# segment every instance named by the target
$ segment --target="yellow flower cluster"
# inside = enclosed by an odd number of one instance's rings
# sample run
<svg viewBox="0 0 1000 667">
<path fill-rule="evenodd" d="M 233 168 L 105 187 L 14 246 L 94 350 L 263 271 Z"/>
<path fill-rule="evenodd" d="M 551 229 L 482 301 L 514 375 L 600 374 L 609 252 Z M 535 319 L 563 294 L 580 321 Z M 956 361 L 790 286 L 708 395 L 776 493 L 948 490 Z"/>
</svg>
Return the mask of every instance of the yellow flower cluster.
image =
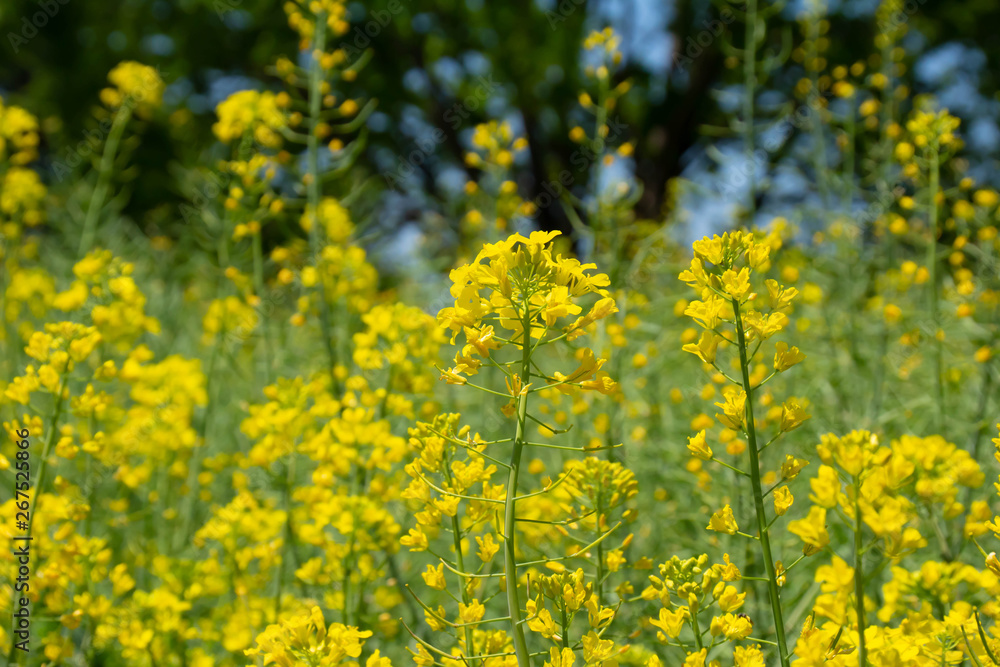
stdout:
<svg viewBox="0 0 1000 667">
<path fill-rule="evenodd" d="M 34 161 L 38 158 L 39 130 L 37 118 L 21 107 L 4 104 L 0 97 L 0 162 L 17 166 L 21 166 Z"/>
<path fill-rule="evenodd" d="M 130 235 L 127 259 L 93 245 L 117 226 L 121 156 L 137 143 L 123 134 L 132 111 L 147 116 L 162 103 L 163 83 L 154 69 L 126 61 L 111 71 L 99 118 L 117 118 L 79 200 L 29 168 L 40 152 L 39 122 L 22 108 L 0 105 L 0 471 L 17 480 L 18 497 L 0 502 L 0 536 L 31 535 L 32 664 L 389 667 L 408 653 L 419 667 L 726 667 L 919 667 L 996 664 L 1000 655 L 1000 522 L 982 454 L 995 405 L 1000 287 L 996 272 L 1000 194 L 967 176 L 955 117 L 908 95 L 898 0 L 880 3 L 879 54 L 826 71 L 832 27 L 818 1 L 799 22 L 806 40 L 791 49 L 791 71 L 805 70 L 794 92 L 817 113 L 811 151 L 823 208 L 788 215 L 821 225 L 808 242 L 782 217 L 766 231 L 733 231 L 678 248 L 660 220 L 639 220 L 640 187 L 605 188 L 601 168 L 634 149 L 610 135 L 609 119 L 630 85 L 617 79 L 621 39 L 607 28 L 584 41 L 585 92 L 578 100 L 594 124 L 570 129 L 570 139 L 599 157 L 561 199 L 574 230 L 573 244 L 555 232 L 525 231 L 535 211 L 516 186 L 527 142 L 502 121 L 472 129 L 465 194 L 442 220 L 459 227 L 446 307 L 427 313 L 435 283 L 378 274 L 363 243 L 371 237 L 342 194 L 359 153 L 366 110 L 350 97 L 350 85 L 370 56 L 345 45 L 349 7 L 340 0 L 296 0 L 284 5 L 304 53 L 274 63 L 284 92 L 241 91 L 221 103 L 213 130 L 232 158 L 204 168 L 219 196 L 192 195 L 199 223 L 190 239 Z M 15 612 L 20 563 L 10 549 L 0 555 L 0 616 Z M 875 220 L 836 213 L 833 196 L 849 203 L 890 192 Z M 67 212 L 85 202 L 82 242 L 66 254 Z M 669 185 L 669 219 L 684 218 L 691 190 L 678 180 Z M 787 372 L 807 360 L 794 341 L 810 343 L 809 377 Z M 760 36 L 762 8 L 747 7 L 746 28 Z M 0 652 L 11 647 L 10 626 L 0 627 Z M 449 338 L 454 347 L 444 371 L 439 357 Z M 837 96 L 837 114 L 826 111 L 825 94 Z M 677 272 L 694 300 L 678 297 Z M 159 211 L 143 227 L 160 227 Z"/>
<path fill-rule="evenodd" d="M 318 219 L 320 225 L 324 231 L 326 239 L 332 244 L 342 244 L 350 238 L 354 230 L 354 226 L 347 211 L 335 198 L 323 198 L 320 202 L 315 213 L 308 206 L 300 221 L 301 227 L 308 233 L 312 227 L 313 221 Z"/>
<path fill-rule="evenodd" d="M 266 665 L 276 665 L 280 667 L 296 667 L 303 664 L 312 667 L 334 667 L 341 664 L 348 658 L 359 658 L 365 640 L 372 635 L 372 631 L 364 631 L 338 623 L 327 624 L 319 607 L 314 606 L 309 609 L 304 609 L 276 624 L 270 625 L 256 637 L 256 647 L 246 650 L 246 656 L 260 657 Z M 391 667 L 391 662 L 376 651 L 366 660 L 366 667 Z"/>
<path fill-rule="evenodd" d="M 42 222 L 44 214 L 44 201 L 47 191 L 36 172 L 29 169 L 15 167 L 8 170 L 3 176 L 0 185 L 0 212 L 4 217 L 3 229 L 5 235 L 17 238 L 18 221 L 28 227 L 37 226 Z"/>
<path fill-rule="evenodd" d="M 642 599 L 659 602 L 661 606 L 657 615 L 647 620 L 657 631 L 657 637 L 661 642 L 692 649 L 685 664 L 705 664 L 709 647 L 703 646 L 703 634 L 707 631 L 712 639 L 712 646 L 726 642 L 736 642 L 747 638 L 753 630 L 753 623 L 747 615 L 738 611 L 744 606 L 747 594 L 739 592 L 731 583 L 741 581 L 742 575 L 726 554 L 722 563 L 709 564 L 708 554 L 681 560 L 677 555 L 658 566 L 658 575 L 649 575 L 650 584 L 641 594 Z M 753 650 L 749 647 L 736 646 L 735 651 Z M 700 618 L 708 614 L 711 618 Z"/>
<path fill-rule="evenodd" d="M 503 241 L 485 246 L 473 263 L 454 269 L 450 275 L 455 306 L 440 310 L 437 321 L 452 332 L 452 342 L 462 332 L 467 342 L 456 355 L 454 368 L 445 372 L 444 378 L 452 383 L 464 384 L 468 376 L 477 374 L 483 363 L 492 361 L 493 352 L 509 345 L 527 354 L 528 347 L 563 338 L 572 340 L 580 336 L 589 325 L 617 311 L 614 301 L 607 292 L 608 278 L 603 274 L 592 275 L 587 272 L 595 266 L 555 254 L 550 242 L 559 232 L 534 232 L 528 237 L 516 234 Z M 581 365 L 568 374 L 556 373 L 546 380 L 551 384 L 611 393 L 617 386 L 601 369 L 605 360 L 595 358 L 591 351 L 585 350 Z M 600 297 L 585 315 L 577 302 L 579 298 L 592 294 Z M 515 397 L 528 387 L 510 386 L 511 395 Z M 510 332 L 510 338 L 504 338 L 496 330 L 496 326 Z"/>
<path fill-rule="evenodd" d="M 165 85 L 157 69 L 134 61 L 124 61 L 111 70 L 107 79 L 113 86 L 101 90 L 100 100 L 111 110 L 124 108 L 142 117 L 147 117 L 162 104 L 162 97 Z"/>
<path fill-rule="evenodd" d="M 388 389 L 418 395 L 428 395 L 432 393 L 435 379 L 432 372 L 433 364 L 440 357 L 440 347 L 446 343 L 446 335 L 437 325 L 435 319 L 418 308 L 395 303 L 376 305 L 361 317 L 365 328 L 353 336 L 353 358 L 356 365 L 364 371 L 387 370 L 391 381 Z"/>
<path fill-rule="evenodd" d="M 288 121 L 285 113 L 279 104 L 279 97 L 272 92 L 264 91 L 244 90 L 232 94 L 217 106 L 216 111 L 219 120 L 212 126 L 215 136 L 224 143 L 231 143 L 240 139 L 249 133 L 253 140 L 266 148 L 277 148 L 282 144 L 281 130 L 287 126 Z"/>
<path fill-rule="evenodd" d="M 512 178 L 516 160 L 528 147 L 527 139 L 516 136 L 508 122 L 491 121 L 476 126 L 471 138 L 472 149 L 464 155 L 465 164 L 482 171 L 478 181 L 467 181 L 465 188 L 469 209 L 461 220 L 463 236 L 475 244 L 492 239 L 491 231 L 505 232 L 513 221 L 520 217 L 529 217 L 535 213 L 536 207 L 534 202 L 524 200 L 519 193 L 517 184 Z M 486 220 L 491 211 L 493 216 L 492 221 Z"/>
<path fill-rule="evenodd" d="M 303 48 L 308 48 L 315 38 L 317 21 L 321 21 L 333 37 L 344 34 L 349 28 L 346 4 L 341 0 L 288 0 L 283 6 L 288 18 L 289 26 L 299 34 Z"/>
</svg>

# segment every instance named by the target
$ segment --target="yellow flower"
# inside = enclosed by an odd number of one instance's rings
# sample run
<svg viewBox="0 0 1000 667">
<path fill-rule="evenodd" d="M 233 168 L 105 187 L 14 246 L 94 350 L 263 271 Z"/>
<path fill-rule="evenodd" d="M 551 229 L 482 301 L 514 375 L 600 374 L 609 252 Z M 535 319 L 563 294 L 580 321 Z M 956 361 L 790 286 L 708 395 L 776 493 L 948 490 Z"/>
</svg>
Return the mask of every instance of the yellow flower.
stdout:
<svg viewBox="0 0 1000 667">
<path fill-rule="evenodd" d="M 501 347 L 509 344 L 521 350 L 531 338 L 544 339 L 562 322 L 563 335 L 571 340 L 582 334 L 585 327 L 618 311 L 615 303 L 605 288 L 610 282 L 606 275 L 588 273 L 594 266 L 554 254 L 551 241 L 559 232 L 533 232 L 527 237 L 515 234 L 500 242 L 484 245 L 474 262 L 451 270 L 453 305 L 438 312 L 438 323 L 453 332 L 453 340 L 460 333 L 465 334 L 467 354 L 477 351 L 478 332 L 496 325 L 514 333 L 501 341 L 499 336 L 492 339 Z M 617 386 L 606 374 L 594 374 L 603 362 L 590 356 L 571 379 L 564 375 L 554 376 L 577 383 L 580 388 L 612 394 Z M 583 311 L 575 302 L 590 293 L 599 297 L 589 312 L 568 323 L 564 322 Z M 451 382 L 460 383 L 460 367 L 445 377 Z"/>
<path fill-rule="evenodd" d="M 1000 559 L 998 559 L 995 552 L 991 552 L 985 559 L 985 563 L 989 570 L 998 576 L 1000 576 Z"/>
<path fill-rule="evenodd" d="M 747 334 L 748 340 L 763 340 L 771 337 L 779 333 L 788 325 L 789 319 L 783 312 L 772 312 L 766 315 L 760 312 L 751 310 L 743 313 L 743 323 Z"/>
<path fill-rule="evenodd" d="M 775 491 L 773 499 L 775 515 L 781 516 L 785 514 L 791 506 L 794 500 L 794 497 L 787 486 L 782 486 Z"/>
<path fill-rule="evenodd" d="M 409 534 L 400 538 L 400 544 L 409 547 L 409 550 L 417 552 L 427 550 L 429 543 L 426 534 L 418 527 L 409 529 Z"/>
<path fill-rule="evenodd" d="M 998 201 L 1000 201 L 1000 196 L 996 191 L 992 190 L 980 189 L 973 194 L 973 199 L 976 205 L 986 207 L 991 207 L 997 205 Z"/>
<path fill-rule="evenodd" d="M 392 667 L 391 660 L 387 657 L 382 657 L 379 650 L 375 650 L 373 654 L 369 656 L 366 662 L 366 667 Z"/>
<path fill-rule="evenodd" d="M 658 617 L 650 618 L 651 625 L 658 628 L 669 638 L 677 638 L 690 614 L 688 607 L 684 606 L 678 606 L 675 611 L 664 608 L 660 609 Z"/>
<path fill-rule="evenodd" d="M 414 663 L 420 667 L 432 667 L 435 663 L 434 657 L 423 644 L 418 644 L 417 653 L 413 657 Z M 293 664 L 294 663 L 289 663 L 289 667 Z"/>
<path fill-rule="evenodd" d="M 722 288 L 728 295 L 740 303 L 744 301 L 746 296 L 750 290 L 750 269 L 745 267 L 738 271 L 731 269 L 726 270 L 722 276 Z"/>
<path fill-rule="evenodd" d="M 725 397 L 725 401 L 714 405 L 723 409 L 723 414 L 717 414 L 716 416 L 719 421 L 728 427 L 737 430 L 742 430 L 746 419 L 746 393 L 741 388 L 728 393 Z"/>
<path fill-rule="evenodd" d="M 705 662 L 707 658 L 707 648 L 703 648 L 698 651 L 692 652 L 687 654 L 683 663 L 683 667 L 705 667 Z M 713 666 L 717 662 L 713 661 Z"/>
<path fill-rule="evenodd" d="M 108 79 L 115 87 L 103 89 L 100 94 L 102 102 L 111 109 L 125 108 L 134 109 L 141 115 L 147 115 L 161 105 L 165 85 L 156 69 L 134 61 L 125 61 L 116 66 L 108 75 Z"/>
<path fill-rule="evenodd" d="M 829 535 L 826 529 L 826 509 L 814 506 L 810 510 L 808 516 L 802 519 L 790 522 L 788 526 L 788 531 L 799 537 L 804 543 L 803 553 L 808 556 L 816 553 L 829 544 Z"/>
<path fill-rule="evenodd" d="M 736 667 L 764 667 L 765 663 L 764 657 L 759 645 L 753 645 L 751 646 L 736 646 L 734 649 L 734 662 Z"/>
<path fill-rule="evenodd" d="M 596 596 L 592 596 L 586 601 L 584 605 L 588 612 L 588 620 L 591 627 L 595 629 L 599 629 L 608 624 L 614 617 L 615 613 L 613 609 L 600 606 Z"/>
<path fill-rule="evenodd" d="M 714 513 L 711 517 L 707 529 L 718 532 L 722 532 L 731 535 L 735 534 L 738 530 L 738 526 L 736 522 L 730 505 L 726 504 L 722 509 Z"/>
<path fill-rule="evenodd" d="M 777 371 L 782 372 L 803 361 L 806 357 L 801 353 L 797 347 L 789 347 L 786 342 L 780 341 L 776 345 L 776 350 L 773 367 Z"/>
<path fill-rule="evenodd" d="M 245 90 L 231 95 L 217 106 L 216 111 L 219 119 L 212 128 L 216 137 L 226 144 L 240 139 L 249 132 L 255 141 L 268 148 L 278 148 L 281 144 L 281 136 L 279 132 L 287 125 L 287 118 L 277 102 L 277 97 L 274 93 Z"/>
<path fill-rule="evenodd" d="M 711 459 L 713 455 L 711 448 L 706 444 L 706 432 L 702 430 L 694 436 L 688 438 L 688 443 L 687 447 L 692 456 L 706 461 Z"/>
<path fill-rule="evenodd" d="M 582 643 L 585 663 L 591 665 L 595 663 L 603 663 L 611 658 L 616 652 L 614 641 L 603 639 L 594 631 L 592 630 L 582 638 Z"/>
<path fill-rule="evenodd" d="M 724 563 L 721 567 L 720 573 L 723 581 L 731 582 L 740 580 L 742 577 L 741 573 L 735 564 L 732 563 L 728 554 L 724 554 L 723 559 Z"/>
<path fill-rule="evenodd" d="M 738 593 L 735 587 L 731 586 L 726 586 L 716 600 L 720 609 L 724 612 L 734 612 L 743 606 L 746 597 L 746 593 Z"/>
<path fill-rule="evenodd" d="M 290 667 L 295 664 L 290 658 L 296 653 L 307 653 L 311 655 L 321 655 L 332 664 L 337 664 L 346 658 L 356 658 L 360 656 L 363 644 L 362 640 L 372 636 L 372 631 L 364 631 L 338 623 L 334 623 L 327 627 L 320 608 L 314 606 L 308 611 L 304 610 L 275 624 L 270 625 L 256 637 L 256 646 L 245 650 L 247 656 L 259 656 L 266 664 L 275 663 Z"/>
<path fill-rule="evenodd" d="M 620 549 L 613 549 L 607 553 L 606 558 L 605 558 L 608 571 L 613 572 L 618 572 L 627 561 L 627 560 Z"/>
<path fill-rule="evenodd" d="M 782 405 L 779 429 L 782 432 L 787 432 L 796 428 L 806 421 L 809 417 L 804 408 L 795 398 L 791 398 Z"/>
<path fill-rule="evenodd" d="M 905 142 L 901 142 L 895 146 L 894 154 L 897 160 L 902 163 L 908 162 L 914 156 L 914 149 L 911 143 Z"/>
<path fill-rule="evenodd" d="M 16 106 L 5 106 L 0 97 L 0 161 L 7 161 L 14 165 L 24 165 L 33 161 L 38 158 L 39 132 L 39 127 L 37 118 L 23 108 Z"/>
<path fill-rule="evenodd" d="M 833 592 L 838 593 L 853 593 L 854 571 L 843 559 L 838 556 L 834 555 L 829 565 L 823 565 L 817 568 L 815 580 L 822 584 L 821 591 L 827 593 Z"/>
<path fill-rule="evenodd" d="M 713 329 L 718 326 L 725 312 L 731 309 L 730 304 L 717 296 L 711 295 L 704 301 L 694 301 L 687 305 L 684 314 L 692 318 L 705 329 Z"/>
<path fill-rule="evenodd" d="M 810 498 L 816 504 L 828 509 L 834 508 L 837 504 L 841 494 L 842 483 L 835 469 L 826 465 L 821 465 L 817 472 L 817 476 L 810 480 L 810 484 L 812 491 Z"/>
<path fill-rule="evenodd" d="M 710 625 L 710 633 L 714 638 L 722 634 L 727 641 L 743 640 L 752 633 L 753 625 L 748 616 L 743 614 L 737 615 L 731 613 L 727 613 L 722 616 L 713 618 Z"/>
<path fill-rule="evenodd" d="M 795 478 L 804 467 L 808 465 L 808 461 L 800 459 L 788 454 L 785 460 L 782 464 L 780 471 L 782 480 L 790 480 Z"/>
<path fill-rule="evenodd" d="M 495 541 L 492 533 L 488 533 L 483 537 L 477 536 L 475 541 L 479 544 L 479 549 L 477 552 L 478 557 L 484 562 L 489 562 L 499 550 L 499 544 Z"/>
<path fill-rule="evenodd" d="M 340 244 L 348 240 L 353 232 L 354 226 L 350 219 L 349 212 L 334 198 L 326 197 L 320 200 L 316 215 L 308 204 L 300 220 L 300 226 L 308 233 L 311 229 L 313 219 L 318 218 L 321 228 L 325 234 L 326 242 Z"/>
<path fill-rule="evenodd" d="M 435 568 L 434 566 L 427 564 L 427 570 L 421 575 L 426 584 L 430 587 L 437 590 L 444 590 L 446 587 L 446 583 L 444 573 L 444 565 L 440 564 Z"/>
<path fill-rule="evenodd" d="M 476 599 L 475 599 L 467 604 L 463 603 L 459 603 L 459 618 L 462 623 L 469 624 L 476 623 L 482 619 L 485 613 L 485 606 Z"/>
<path fill-rule="evenodd" d="M 44 202 L 47 190 L 37 173 L 30 169 L 15 166 L 10 168 L 0 178 L 0 211 L 6 218 L 20 222 L 29 227 L 36 226 L 42 223 L 44 218 Z M 0 147 L 3 143 L 2 134 L 0 134 Z M 4 113 L 0 105 L 0 114 Z M 4 116 L 0 115 L 0 124 Z"/>
<path fill-rule="evenodd" d="M 551 647 L 549 653 L 549 660 L 543 662 L 543 667 L 573 667 L 575 660 L 575 655 L 572 649 L 564 646 L 561 650 L 556 647 Z"/>
<path fill-rule="evenodd" d="M 720 336 L 709 330 L 704 330 L 698 344 L 689 343 L 683 346 L 682 350 L 696 355 L 703 361 L 707 363 L 714 363 L 718 346 L 722 339 Z"/>
</svg>

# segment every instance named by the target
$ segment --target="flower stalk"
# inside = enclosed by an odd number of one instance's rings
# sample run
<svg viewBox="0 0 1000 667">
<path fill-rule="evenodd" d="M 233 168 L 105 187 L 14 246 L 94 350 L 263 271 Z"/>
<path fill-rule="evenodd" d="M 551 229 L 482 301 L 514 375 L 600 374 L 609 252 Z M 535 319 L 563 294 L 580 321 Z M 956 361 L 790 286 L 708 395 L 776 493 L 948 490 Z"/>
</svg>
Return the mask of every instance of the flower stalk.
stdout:
<svg viewBox="0 0 1000 667">
<path fill-rule="evenodd" d="M 854 573 L 855 603 L 858 632 L 858 651 L 859 665 L 863 667 L 867 666 L 867 650 L 865 634 L 866 622 L 864 602 L 863 549 L 863 526 L 860 505 L 861 484 L 859 475 L 855 475 L 853 480 L 854 498 L 854 523 L 853 527 L 854 539 Z"/>
<path fill-rule="evenodd" d="M 102 154 L 96 187 L 89 202 L 76 258 L 81 259 L 92 249 L 95 239 L 98 220 L 110 190 L 110 184 L 114 168 L 114 164 L 124 131 L 132 114 L 132 108 L 126 104 L 117 111 Z"/>
<path fill-rule="evenodd" d="M 521 391 L 518 401 L 516 429 L 512 450 L 504 510 L 504 568 L 506 587 L 506 595 L 512 636 L 519 667 L 530 667 L 530 658 L 526 642 L 524 628 L 521 619 L 521 607 L 518 588 L 515 533 L 517 489 L 522 454 L 525 441 L 525 425 L 527 412 L 528 386 L 531 374 L 531 353 L 530 336 L 531 326 L 530 303 L 525 299 L 522 317 L 523 328 L 521 345 L 522 351 L 521 368 L 519 372 Z"/>
<path fill-rule="evenodd" d="M 748 347 L 738 299 L 733 298 L 732 303 L 739 351 L 743 390 L 746 394 L 746 431 L 750 463 L 750 472 L 760 546 L 767 577 L 769 599 L 774 623 L 780 662 L 783 667 L 788 667 L 789 661 L 784 622 L 779 595 L 779 589 L 771 547 L 767 518 L 764 506 L 764 495 L 762 489 L 758 447 L 753 407 L 753 387 L 751 383 L 747 351 Z"/>
</svg>

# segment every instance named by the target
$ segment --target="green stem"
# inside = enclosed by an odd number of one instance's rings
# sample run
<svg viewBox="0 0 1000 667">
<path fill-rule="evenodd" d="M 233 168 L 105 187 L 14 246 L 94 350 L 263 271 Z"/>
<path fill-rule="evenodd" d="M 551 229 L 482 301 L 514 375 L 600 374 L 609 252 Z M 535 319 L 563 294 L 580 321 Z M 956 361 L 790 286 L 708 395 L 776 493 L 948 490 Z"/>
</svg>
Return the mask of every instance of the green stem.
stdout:
<svg viewBox="0 0 1000 667">
<path fill-rule="evenodd" d="M 945 409 L 945 394 L 943 380 L 943 343 L 939 335 L 940 328 L 937 259 L 938 215 L 937 197 L 940 187 L 938 150 L 936 146 L 930 151 L 930 188 L 929 219 L 930 237 L 927 250 L 927 259 L 929 278 L 931 327 L 933 338 L 935 387 L 937 400 L 937 409 L 935 413 L 937 432 L 942 433 Z"/>
<path fill-rule="evenodd" d="M 461 542 L 462 538 L 462 534 L 457 515 L 452 517 L 452 528 L 457 567 L 458 571 L 465 572 L 464 561 Z M 465 655 L 470 658 L 474 653 L 473 632 L 472 626 L 464 625 L 465 651 Z M 463 603 L 467 605 L 470 601 L 465 580 L 462 576 L 458 576 L 459 584 L 461 588 L 461 596 Z M 471 664 L 477 664 L 476 661 Z"/>
<path fill-rule="evenodd" d="M 504 570 L 506 586 L 506 593 L 511 629 L 517 660 L 519 667 L 530 667 L 530 659 L 521 618 L 515 551 L 516 509 L 517 488 L 521 457 L 525 441 L 525 429 L 528 393 L 524 392 L 519 396 L 516 432 L 513 447 L 504 510 Z M 522 362 L 520 374 L 521 388 L 526 387 L 531 378 L 530 359 L 531 348 L 529 339 L 531 329 L 530 304 L 524 303 L 522 342 Z"/>
<path fill-rule="evenodd" d="M 279 620 L 279 616 L 281 608 L 281 598 L 283 593 L 287 559 L 295 556 L 294 546 L 295 538 L 292 520 L 291 491 L 295 482 L 295 453 L 294 449 L 289 454 L 286 473 L 286 478 L 282 496 L 283 509 L 286 513 L 286 520 L 284 528 L 285 538 L 281 548 L 281 557 L 277 580 L 277 588 L 274 603 L 274 618 L 276 624 Z M 347 614 L 347 593 L 345 588 L 344 595 L 344 613 Z"/>
<path fill-rule="evenodd" d="M 853 530 L 854 534 L 854 565 L 855 601 L 859 641 L 858 649 L 859 661 L 859 667 L 867 667 L 867 654 L 865 634 L 866 622 L 864 604 L 863 553 L 862 530 L 863 530 L 860 506 L 860 479 L 855 475 L 854 480 L 854 507 L 855 513 Z"/>
<path fill-rule="evenodd" d="M 116 114 L 106 142 L 99 167 L 97 184 L 88 206 L 78 249 L 78 259 L 86 255 L 92 248 L 95 239 L 98 219 L 108 194 L 115 159 L 121 138 L 132 112 L 131 107 L 123 106 Z"/>
<path fill-rule="evenodd" d="M 604 549 L 603 540 L 597 544 L 596 551 L 597 564 L 596 573 L 596 582 L 595 591 L 599 605 L 603 605 L 604 601 L 604 579 L 605 575 L 604 562 Z M 600 537 L 602 530 L 602 510 L 600 500 L 600 491 L 598 491 L 598 498 L 597 513 L 595 519 L 597 536 Z"/>
<path fill-rule="evenodd" d="M 754 130 L 755 94 L 756 82 L 757 14 L 757 0 L 748 0 L 747 4 L 745 24 L 743 122 L 743 134 L 745 158 L 749 163 L 746 211 L 747 226 L 751 224 L 754 217 L 756 202 L 756 181 L 755 177 L 756 163 L 754 159 L 754 147 L 755 143 Z"/>
<path fill-rule="evenodd" d="M 825 208 L 829 205 L 829 189 L 827 184 L 826 151 L 825 137 L 823 132 L 821 98 L 818 87 L 818 73 L 815 67 L 816 60 L 819 56 L 818 49 L 820 14 L 818 11 L 809 22 L 809 38 L 807 39 L 810 88 L 807 100 L 810 110 L 811 121 L 810 128 L 814 145 L 814 169 L 821 200 Z"/>
<path fill-rule="evenodd" d="M 262 358 L 265 385 L 270 385 L 271 381 L 272 346 L 270 337 L 269 318 L 262 317 L 262 301 L 264 293 L 262 238 L 259 230 L 252 235 L 253 255 L 254 286 L 258 302 L 257 306 L 258 316 L 263 334 L 263 343 Z"/>
<path fill-rule="evenodd" d="M 703 646 L 702 633 L 700 629 L 700 625 L 697 617 L 698 609 L 695 609 L 690 613 L 692 630 L 693 631 L 698 651 L 702 650 Z"/>
<path fill-rule="evenodd" d="M 752 385 L 750 381 L 746 339 L 740 311 L 740 305 L 738 299 L 732 299 L 744 390 L 746 397 L 746 429 L 750 462 L 750 470 L 759 537 L 768 583 L 769 594 L 778 646 L 779 656 L 782 667 L 789 666 L 783 617 L 779 597 L 779 589 L 772 555 L 762 492 L 758 445 L 754 422 Z"/>
<path fill-rule="evenodd" d="M 854 181 L 856 166 L 855 150 L 856 134 L 856 128 L 855 107 L 856 97 L 852 94 L 849 99 L 849 104 L 847 114 L 846 124 L 848 139 L 846 150 L 844 182 L 844 206 L 845 210 L 850 210 L 851 203 L 853 199 Z"/>
<path fill-rule="evenodd" d="M 309 236 L 310 249 L 313 264 L 318 272 L 318 284 L 321 333 L 328 356 L 329 371 L 331 376 L 331 392 L 335 395 L 339 394 L 339 383 L 335 374 L 337 355 L 331 335 L 329 306 L 327 299 L 326 283 L 320 268 L 320 257 L 321 253 L 318 211 L 320 199 L 320 178 L 318 161 L 319 143 L 317 128 L 322 121 L 321 112 L 323 74 L 321 65 L 318 59 L 314 57 L 310 61 L 308 98 L 309 104 L 309 135 L 307 141 L 307 202 L 312 214 Z M 312 54 L 324 51 L 326 40 L 326 12 L 320 12 L 316 17 L 316 24 Z"/>
</svg>

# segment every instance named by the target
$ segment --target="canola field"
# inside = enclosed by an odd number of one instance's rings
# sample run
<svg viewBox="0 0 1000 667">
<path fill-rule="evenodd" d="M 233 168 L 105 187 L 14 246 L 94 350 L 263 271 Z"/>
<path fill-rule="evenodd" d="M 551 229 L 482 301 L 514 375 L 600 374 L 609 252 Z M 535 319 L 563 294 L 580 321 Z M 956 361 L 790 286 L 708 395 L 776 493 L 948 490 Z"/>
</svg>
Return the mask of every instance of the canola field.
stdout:
<svg viewBox="0 0 1000 667">
<path fill-rule="evenodd" d="M 290 36 L 299 51 L 272 55 L 264 82 L 230 92 L 205 112 L 210 129 L 195 164 L 171 171 L 173 196 L 155 206 L 157 225 L 139 225 L 129 207 L 148 181 L 147 141 L 191 142 L 192 113 L 176 103 L 161 67 L 123 59 L 87 101 L 88 134 L 62 142 L 53 122 L 10 93 L 0 103 L 0 538 L 0 664 L 178 667 L 246 666 L 481 667 L 991 667 L 1000 664 L 1000 482 L 1000 238 L 1000 192 L 970 167 L 963 117 L 912 86 L 906 6 L 884 0 L 868 19 L 875 28 L 863 58 L 838 63 L 823 6 L 807 2 L 776 41 L 771 3 L 723 4 L 724 66 L 737 98 L 722 110 L 727 125 L 694 138 L 701 147 L 735 146 L 736 168 L 670 178 L 655 216 L 642 209 L 647 190 L 634 170 L 651 140 L 616 120 L 636 95 L 621 33 L 600 25 L 572 45 L 581 73 L 566 138 L 584 172 L 532 188 L 523 173 L 540 151 L 518 114 L 490 114 L 490 101 L 511 91 L 469 88 L 451 111 L 461 145 L 458 187 L 415 234 L 379 225 L 381 207 L 432 158 L 424 149 L 363 180 L 368 139 L 382 113 L 364 82 L 393 75 L 358 36 L 413 8 L 314 0 L 285 2 L 276 32 Z M 774 208 L 779 156 L 793 141 L 813 198 Z M 790 113 L 775 118 L 763 93 L 769 77 L 784 80 Z M 705 179 L 734 202 L 720 222 L 704 209 Z M 555 32 L 575 14 L 559 7 L 546 13 Z M 698 63 L 678 45 L 677 69 L 694 71 Z"/>
</svg>

